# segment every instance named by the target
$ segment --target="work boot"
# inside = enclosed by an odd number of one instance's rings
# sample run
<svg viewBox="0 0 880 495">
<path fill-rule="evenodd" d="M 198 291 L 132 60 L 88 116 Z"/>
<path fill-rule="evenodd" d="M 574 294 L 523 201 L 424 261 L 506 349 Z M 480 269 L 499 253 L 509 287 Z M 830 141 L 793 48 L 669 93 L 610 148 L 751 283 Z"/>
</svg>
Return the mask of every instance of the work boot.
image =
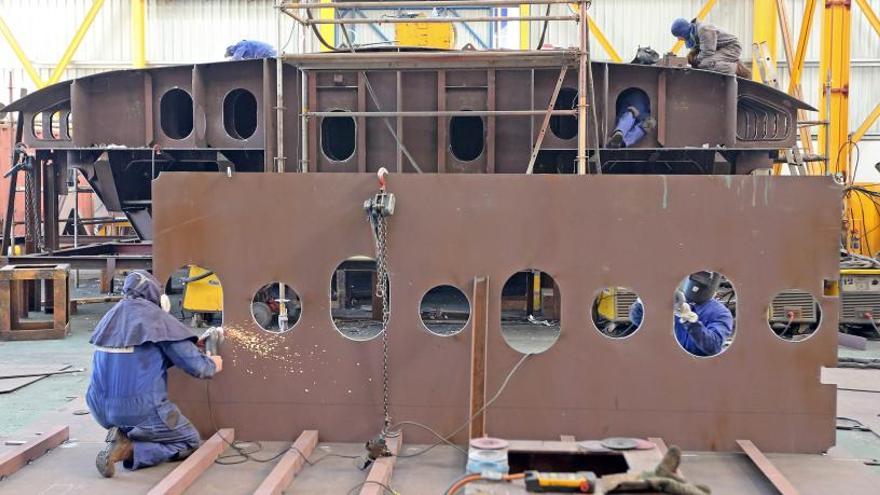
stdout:
<svg viewBox="0 0 880 495">
<path fill-rule="evenodd" d="M 656 120 L 652 117 L 648 117 L 640 124 L 643 130 L 647 133 L 651 132 L 655 129 L 657 124 Z"/>
<path fill-rule="evenodd" d="M 103 477 L 110 478 L 115 475 L 115 463 L 129 459 L 133 454 L 133 447 L 132 443 L 122 431 L 117 427 L 112 427 L 108 432 L 106 439 L 107 444 L 98 454 L 96 458 L 96 468 Z"/>
<path fill-rule="evenodd" d="M 606 146 L 610 148 L 618 149 L 624 147 L 624 136 L 622 132 L 618 130 L 615 130 L 608 142 Z"/>
</svg>

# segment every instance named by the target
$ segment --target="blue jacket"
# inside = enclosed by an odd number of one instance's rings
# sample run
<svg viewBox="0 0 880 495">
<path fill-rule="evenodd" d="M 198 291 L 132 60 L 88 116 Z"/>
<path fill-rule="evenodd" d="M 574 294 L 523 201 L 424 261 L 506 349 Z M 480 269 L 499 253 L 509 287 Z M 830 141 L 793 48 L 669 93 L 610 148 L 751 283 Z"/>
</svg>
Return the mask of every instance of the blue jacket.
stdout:
<svg viewBox="0 0 880 495">
<path fill-rule="evenodd" d="M 251 40 L 243 40 L 228 47 L 226 51 L 226 56 L 230 57 L 234 60 L 241 60 L 267 58 L 275 57 L 277 53 L 273 46 L 263 42 Z"/>
<path fill-rule="evenodd" d="M 105 315 L 96 327 L 91 341 L 96 347 L 92 363 L 92 373 L 86 400 L 101 425 L 136 426 L 148 419 L 160 408 L 168 404 L 167 389 L 167 369 L 175 365 L 190 375 L 200 378 L 210 378 L 215 372 L 215 365 L 211 359 L 199 351 L 195 344 L 196 337 L 190 329 L 162 310 L 159 304 L 160 286 L 150 274 L 138 271 L 130 273 L 123 286 L 124 298 Z"/>
<path fill-rule="evenodd" d="M 731 312 L 720 302 L 715 299 L 711 299 L 703 304 L 692 305 L 692 309 L 698 315 L 698 321 L 694 323 L 682 323 L 674 316 L 674 332 L 676 338 L 683 348 L 692 354 L 703 357 L 716 355 L 722 351 L 724 342 L 733 335 L 733 318 Z M 643 316 L 643 309 L 641 301 L 637 300 L 630 308 L 630 319 L 634 326 L 640 326 Z"/>
</svg>

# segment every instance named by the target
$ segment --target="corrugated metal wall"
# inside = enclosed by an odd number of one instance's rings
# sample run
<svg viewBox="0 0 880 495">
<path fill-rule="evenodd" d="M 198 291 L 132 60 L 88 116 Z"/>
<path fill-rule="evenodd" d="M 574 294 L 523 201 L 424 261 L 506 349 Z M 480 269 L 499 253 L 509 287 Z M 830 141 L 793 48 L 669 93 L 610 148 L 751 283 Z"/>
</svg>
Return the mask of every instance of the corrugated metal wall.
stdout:
<svg viewBox="0 0 880 495">
<path fill-rule="evenodd" d="M 259 39 L 275 43 L 277 26 L 272 0 L 147 0 L 147 60 L 154 65 L 220 60 L 226 46 L 240 39 Z M 47 78 L 91 5 L 92 0 L 0 0 L 0 12 L 43 78 Z M 668 26 L 676 16 L 691 17 L 698 12 L 705 0 L 594 0 L 590 13 L 624 59 L 631 58 L 639 45 L 650 45 L 662 53 L 668 50 L 675 41 L 668 32 Z M 130 62 L 130 0 L 106 0 L 91 29 L 86 35 L 64 77 L 71 78 L 101 71 L 127 67 Z M 851 95 L 851 128 L 858 126 L 876 105 L 878 97 L 873 85 L 880 73 L 880 41 L 859 9 L 853 7 L 853 25 Z M 720 0 L 707 19 L 732 31 L 744 39 L 745 59 L 750 56 L 753 11 L 752 0 Z M 480 48 L 493 42 L 516 49 L 518 34 L 508 32 L 519 29 L 517 23 L 493 28 L 484 23 L 471 25 L 472 33 L 459 24 L 456 29 L 457 47 L 469 42 Z M 34 89 L 8 45 L 0 38 L 0 101 L 8 101 L 10 80 L 17 96 L 20 87 Z M 806 99 L 815 104 L 819 95 L 818 66 L 821 11 L 817 14 L 803 81 Z M 552 23 L 546 41 L 556 46 L 571 46 L 577 43 L 577 26 L 570 22 Z M 394 26 L 386 25 L 374 30 L 366 26 L 353 26 L 358 43 L 376 43 L 392 35 Z M 805 0 L 786 0 L 793 23 L 792 33 L 798 36 Z M 300 42 L 291 31 L 292 23 L 284 18 L 282 31 L 291 34 L 287 51 L 297 51 Z M 485 15 L 482 9 L 461 9 L 460 16 Z M 537 22 L 531 28 L 532 46 L 536 44 L 541 28 Z M 598 43 L 593 42 L 597 58 L 607 58 Z M 870 134 L 880 138 L 880 123 L 876 123 Z M 868 0 L 875 10 L 880 9 L 880 0 Z M 567 11 L 566 5 L 553 6 L 555 12 Z M 543 13 L 544 6 L 533 6 L 533 13 Z M 509 9 L 509 15 L 516 15 L 516 9 Z M 387 13 L 373 12 L 371 17 Z M 780 58 L 784 58 L 780 42 Z"/>
</svg>

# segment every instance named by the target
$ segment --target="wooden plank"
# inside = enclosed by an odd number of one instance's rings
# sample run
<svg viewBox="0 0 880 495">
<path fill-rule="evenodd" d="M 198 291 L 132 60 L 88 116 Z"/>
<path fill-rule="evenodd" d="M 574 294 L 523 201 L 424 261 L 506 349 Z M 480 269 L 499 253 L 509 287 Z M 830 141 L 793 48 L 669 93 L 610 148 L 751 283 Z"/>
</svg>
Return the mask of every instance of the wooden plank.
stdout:
<svg viewBox="0 0 880 495">
<path fill-rule="evenodd" d="M 69 426 L 57 426 L 35 439 L 17 448 L 0 455 L 0 479 L 5 478 L 16 472 L 30 462 L 40 457 L 50 450 L 56 447 L 69 439 Z"/>
<path fill-rule="evenodd" d="M 402 432 L 395 437 L 388 437 L 386 441 L 393 456 L 379 458 L 373 463 L 369 473 L 360 491 L 360 495 L 384 495 L 386 490 L 383 486 L 389 486 L 398 454 L 402 445 Z"/>
<path fill-rule="evenodd" d="M 736 440 L 739 446 L 770 482 L 782 495 L 798 495 L 800 492 L 791 483 L 772 463 L 757 447 L 754 443 L 748 440 Z"/>
<path fill-rule="evenodd" d="M 178 495 L 184 492 L 200 476 L 207 470 L 234 439 L 234 429 L 228 428 L 219 430 L 191 455 L 172 471 L 149 491 L 147 495 Z"/>
<path fill-rule="evenodd" d="M 290 485 L 296 475 L 302 468 L 307 458 L 311 455 L 318 443 L 318 430 L 305 430 L 299 436 L 290 449 L 280 460 L 254 493 L 254 495 L 279 495 Z"/>
<path fill-rule="evenodd" d="M 485 436 L 486 426 L 486 418 L 484 410 L 475 414 L 485 407 L 486 397 L 486 371 L 488 328 L 488 277 L 476 277 L 474 281 L 472 301 L 474 306 L 473 310 L 471 346 L 470 406 L 469 415 L 472 419 L 469 426 L 469 439 L 477 438 Z"/>
</svg>

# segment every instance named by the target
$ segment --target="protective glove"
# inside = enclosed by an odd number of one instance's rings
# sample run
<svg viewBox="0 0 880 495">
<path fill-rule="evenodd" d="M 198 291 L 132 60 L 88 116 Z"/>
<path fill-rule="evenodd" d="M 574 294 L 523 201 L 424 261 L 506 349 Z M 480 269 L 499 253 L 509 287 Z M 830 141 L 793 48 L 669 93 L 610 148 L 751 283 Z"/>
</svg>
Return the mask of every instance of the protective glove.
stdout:
<svg viewBox="0 0 880 495">
<path fill-rule="evenodd" d="M 696 323 L 698 320 L 698 316 L 693 310 L 691 306 L 686 302 L 682 302 L 679 306 L 678 310 L 678 314 L 680 323 Z"/>
<path fill-rule="evenodd" d="M 601 478 L 601 483 L 604 493 L 645 492 L 656 492 L 677 495 L 711 495 L 711 489 L 707 486 L 694 484 L 689 482 L 677 472 L 681 457 L 681 450 L 676 446 L 671 446 L 655 470 L 640 473 L 607 475 Z"/>
</svg>

